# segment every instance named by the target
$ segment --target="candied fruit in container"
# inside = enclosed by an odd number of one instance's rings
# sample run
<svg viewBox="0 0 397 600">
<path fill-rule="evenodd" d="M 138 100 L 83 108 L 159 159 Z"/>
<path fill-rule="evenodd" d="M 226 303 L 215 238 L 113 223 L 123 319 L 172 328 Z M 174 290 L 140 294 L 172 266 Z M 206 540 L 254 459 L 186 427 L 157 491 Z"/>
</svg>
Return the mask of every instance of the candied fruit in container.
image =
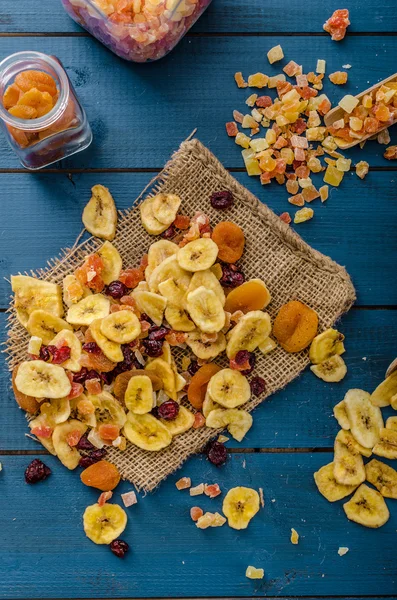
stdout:
<svg viewBox="0 0 397 600">
<path fill-rule="evenodd" d="M 117 55 L 124 59 L 135 62 L 146 62 L 160 59 L 173 49 L 210 4 L 212 0 L 121 0 L 117 2 L 113 0 L 62 0 L 63 6 L 69 16 Z M 245 88 L 247 84 L 239 86 Z"/>
<path fill-rule="evenodd" d="M 357 107 L 359 103 L 359 99 L 358 99 L 351 95 L 346 95 L 339 101 L 338 105 L 346 112 L 350 114 Z"/>
</svg>

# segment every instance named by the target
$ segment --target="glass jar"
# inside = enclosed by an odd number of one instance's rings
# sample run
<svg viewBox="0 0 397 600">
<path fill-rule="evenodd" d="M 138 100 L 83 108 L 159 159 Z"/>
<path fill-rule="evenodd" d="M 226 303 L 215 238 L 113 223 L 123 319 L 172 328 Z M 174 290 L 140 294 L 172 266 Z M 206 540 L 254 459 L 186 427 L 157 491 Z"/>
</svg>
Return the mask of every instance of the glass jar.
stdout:
<svg viewBox="0 0 397 600">
<path fill-rule="evenodd" d="M 63 7 L 71 17 L 117 55 L 129 61 L 140 62 L 154 61 L 164 56 L 173 49 L 213 0 L 117 0 L 62 0 Z"/>
<path fill-rule="evenodd" d="M 67 157 L 88 147 L 92 140 L 92 133 L 84 110 L 78 100 L 72 85 L 60 61 L 55 57 L 32 51 L 24 51 L 9 56 L 0 63 L 0 122 L 9 143 L 24 167 L 31 170 L 39 169 Z M 54 79 L 57 89 L 57 99 L 52 109 L 46 115 L 35 118 L 27 119 L 14 116 L 3 106 L 3 97 L 6 90 L 14 82 L 17 75 L 27 70 L 33 70 L 43 72 L 49 75 Z"/>
</svg>

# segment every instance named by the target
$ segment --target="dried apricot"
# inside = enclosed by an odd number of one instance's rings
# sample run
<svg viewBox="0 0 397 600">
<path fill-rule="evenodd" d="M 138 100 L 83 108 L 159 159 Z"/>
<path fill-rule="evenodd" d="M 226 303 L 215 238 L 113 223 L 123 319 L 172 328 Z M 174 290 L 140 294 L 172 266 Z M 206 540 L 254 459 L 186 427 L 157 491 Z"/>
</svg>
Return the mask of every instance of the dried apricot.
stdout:
<svg viewBox="0 0 397 600">
<path fill-rule="evenodd" d="M 188 399 L 192 406 L 197 409 L 201 409 L 204 401 L 208 383 L 213 375 L 220 371 L 221 367 L 213 363 L 209 363 L 202 366 L 193 376 L 188 388 Z"/>
<path fill-rule="evenodd" d="M 17 105 L 28 106 L 36 109 L 37 113 L 37 117 L 43 116 L 51 110 L 53 106 L 53 99 L 51 95 L 47 92 L 42 92 L 35 88 L 33 88 L 22 95 L 18 101 Z"/>
<path fill-rule="evenodd" d="M 37 117 L 37 111 L 34 107 L 17 104 L 9 109 L 9 113 L 18 118 L 27 120 L 34 119 Z"/>
<path fill-rule="evenodd" d="M 18 390 L 16 386 L 15 381 L 19 366 L 17 365 L 12 372 L 12 386 L 17 404 L 24 410 L 32 414 L 36 413 L 39 408 L 39 404 L 36 398 L 22 393 Z"/>
<path fill-rule="evenodd" d="M 15 82 L 23 92 L 27 92 L 33 88 L 36 88 L 40 91 L 49 93 L 54 97 L 57 93 L 57 88 L 56 83 L 53 77 L 46 73 L 41 71 L 33 70 L 28 70 L 18 73 L 15 79 Z"/>
<path fill-rule="evenodd" d="M 244 313 L 255 310 L 261 310 L 267 306 L 271 299 L 270 293 L 263 282 L 259 278 L 246 282 L 230 291 L 226 299 L 225 307 L 225 311 L 232 313 L 236 311 L 240 310 Z"/>
<path fill-rule="evenodd" d="M 286 351 L 291 353 L 300 351 L 306 348 L 317 334 L 318 324 L 318 317 L 317 313 L 306 305 L 299 301 L 293 300 L 282 306 L 279 311 L 276 317 L 273 328 L 273 333 L 279 343 Z"/>
<path fill-rule="evenodd" d="M 148 376 L 151 380 L 153 389 L 153 391 L 158 391 L 163 388 L 163 383 L 160 377 L 153 372 L 149 370 L 133 369 L 119 374 L 115 379 L 114 384 L 113 393 L 119 400 L 124 401 L 125 393 L 129 382 L 132 377 L 142 375 Z"/>
<path fill-rule="evenodd" d="M 244 251 L 245 239 L 244 234 L 240 227 L 234 223 L 229 221 L 222 221 L 214 228 L 212 236 L 213 241 L 217 244 L 219 250 L 218 254 L 218 258 L 223 261 L 229 263 L 234 263 L 240 259 Z"/>
<path fill-rule="evenodd" d="M 14 83 L 7 87 L 7 88 L 3 96 L 3 102 L 4 108 L 8 109 L 16 105 L 20 97 L 21 93 L 21 89 Z"/>
<path fill-rule="evenodd" d="M 86 468 L 81 474 L 81 481 L 87 486 L 96 488 L 102 491 L 109 491 L 114 489 L 118 484 L 120 480 L 120 473 L 115 465 L 105 460 L 102 460 Z"/>
</svg>

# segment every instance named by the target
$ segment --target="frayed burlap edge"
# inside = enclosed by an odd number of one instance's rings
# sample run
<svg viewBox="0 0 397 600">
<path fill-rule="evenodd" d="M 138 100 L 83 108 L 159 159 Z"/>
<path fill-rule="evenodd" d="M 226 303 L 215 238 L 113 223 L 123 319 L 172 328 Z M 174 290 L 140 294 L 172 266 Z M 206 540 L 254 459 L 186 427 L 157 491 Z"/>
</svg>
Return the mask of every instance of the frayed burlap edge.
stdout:
<svg viewBox="0 0 397 600">
<path fill-rule="evenodd" d="M 304 242 L 297 234 L 228 173 L 210 151 L 195 139 L 183 143 L 163 169 L 146 187 L 129 210 L 121 211 L 115 242 L 125 265 L 135 265 L 153 240 L 141 227 L 137 207 L 145 193 L 172 192 L 182 197 L 181 211 L 191 215 L 196 210 L 202 210 L 209 215 L 212 224 L 228 218 L 241 226 L 246 236 L 247 244 L 241 265 L 247 277 L 259 277 L 266 281 L 273 297 L 272 302 L 267 309 L 273 319 L 281 305 L 293 298 L 298 298 L 318 311 L 321 330 L 331 326 L 355 301 L 355 290 L 345 269 Z M 193 429 L 175 438 L 169 447 L 158 453 L 144 451 L 130 444 L 124 453 L 114 449 L 109 450 L 110 458 L 118 467 L 123 477 L 140 489 L 151 491 L 166 477 L 177 469 L 192 454 L 199 451 L 219 432 L 203 428 Z M 268 355 L 258 358 L 255 374 L 264 378 L 268 382 L 265 397 L 251 399 L 244 408 L 251 411 L 269 395 L 284 387 L 302 371 L 308 363 L 308 351 L 290 355 L 279 347 Z M 80 235 L 72 248 L 63 250 L 59 257 L 48 261 L 48 267 L 28 274 L 36 277 L 61 283 L 64 276 L 74 270 L 86 255 L 99 247 L 103 241 L 92 238 L 80 243 Z M 10 369 L 26 357 L 27 333 L 17 320 L 11 303 L 7 322 L 8 334 L 5 351 Z M 224 213 L 213 209 L 208 200 L 212 192 L 229 189 L 235 197 L 235 206 Z M 178 350 L 175 357 L 178 363 L 184 352 Z M 226 363 L 224 358 L 216 361 L 225 367 Z"/>
</svg>

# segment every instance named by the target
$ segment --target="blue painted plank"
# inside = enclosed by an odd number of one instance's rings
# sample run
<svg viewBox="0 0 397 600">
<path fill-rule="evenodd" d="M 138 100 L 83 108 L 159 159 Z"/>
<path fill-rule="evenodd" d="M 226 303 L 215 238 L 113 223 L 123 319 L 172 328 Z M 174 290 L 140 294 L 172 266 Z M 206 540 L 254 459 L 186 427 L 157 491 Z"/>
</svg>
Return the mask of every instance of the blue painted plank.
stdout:
<svg viewBox="0 0 397 600">
<path fill-rule="evenodd" d="M 237 88 L 232 74 L 241 70 L 245 76 L 262 69 L 270 75 L 278 74 L 285 62 L 268 65 L 266 57 L 267 50 L 280 42 L 280 37 L 186 37 L 174 52 L 160 62 L 147 65 L 134 65 L 117 58 L 94 39 L 88 38 L 6 38 L 0 38 L 0 54 L 4 56 L 26 48 L 56 54 L 64 63 L 86 110 L 94 133 L 94 142 L 88 150 L 62 162 L 62 168 L 138 168 L 161 167 L 175 148 L 198 126 L 198 137 L 209 146 L 227 167 L 242 167 L 240 148 L 226 136 L 224 123 L 231 119 L 233 109 L 245 110 L 245 100 L 250 92 Z M 305 71 L 314 70 L 318 58 L 327 59 L 328 73 L 337 70 L 347 63 L 351 64 L 348 84 L 342 89 L 326 81 L 325 89 L 334 103 L 346 93 L 355 93 L 395 72 L 395 57 L 397 50 L 397 36 L 350 37 L 339 45 L 324 37 L 291 37 L 282 39 L 286 60 L 294 59 L 302 63 Z M 366 159 L 374 166 L 391 166 L 383 157 L 384 147 L 370 141 L 362 152 L 356 148 L 347 153 L 354 161 Z M 0 140 L 0 168 L 17 168 L 19 163 L 4 141 Z M 395 127 L 393 141 L 397 140 Z"/>
<path fill-rule="evenodd" d="M 0 520 L 3 537 L 0 549 L 0 558 L 3 566 L 0 588 L 2 598 L 55 598 L 239 597 L 357 596 L 396 595 L 395 539 L 397 524 L 397 507 L 395 501 L 387 500 L 391 515 L 389 522 L 379 530 L 366 529 L 346 519 L 341 502 L 330 504 L 317 492 L 313 480 L 312 473 L 329 460 L 328 454 L 234 454 L 223 468 L 216 469 L 203 457 L 192 458 L 182 470 L 162 484 L 157 492 L 139 498 L 138 504 L 128 509 L 129 522 L 122 536 L 131 546 L 131 552 L 123 560 L 117 559 L 105 546 L 97 546 L 85 538 L 82 527 L 82 514 L 86 506 L 96 501 L 99 492 L 83 487 L 76 472 L 67 472 L 52 456 L 44 459 L 54 472 L 46 481 L 35 486 L 26 486 L 22 474 L 31 457 L 2 457 L 3 466 Z M 198 531 L 189 516 L 190 506 L 197 505 L 214 512 L 222 510 L 222 496 L 212 500 L 202 496 L 191 498 L 186 491 L 178 493 L 174 484 L 181 475 L 190 476 L 194 485 L 204 482 L 218 482 L 224 493 L 238 484 L 264 490 L 265 506 L 251 522 L 247 530 L 236 531 L 227 527 Z M 245 570 L 248 565 L 265 568 L 264 581 L 247 580 Z M 300 535 L 299 546 L 290 544 L 290 527 L 295 528 Z M 114 494 L 113 501 L 120 502 L 119 494 L 132 487 L 124 482 Z M 342 557 L 338 555 L 339 546 L 347 546 L 350 552 Z"/>
<path fill-rule="evenodd" d="M 129 207 L 154 174 L 130 173 L 101 174 L 73 174 L 72 182 L 65 174 L 1 174 L 2 188 L 8 191 L 2 195 L 3 214 L 0 241 L 0 308 L 8 305 L 9 285 L 3 278 L 19 271 L 42 268 L 49 258 L 57 255 L 61 248 L 70 246 L 82 229 L 81 215 L 93 185 L 100 182 L 110 188 L 119 209 Z M 397 250 L 397 241 L 392 223 L 396 220 L 397 206 L 393 199 L 396 176 L 393 172 L 380 173 L 372 171 L 363 182 L 353 174 L 347 174 L 340 187 L 331 190 L 330 198 L 324 205 L 318 200 L 311 205 L 316 212 L 312 221 L 295 226 L 298 233 L 310 244 L 323 253 L 329 255 L 347 268 L 357 289 L 359 305 L 397 305 L 397 293 L 393 262 L 389 259 Z M 288 195 L 285 189 L 276 184 L 261 186 L 258 178 L 250 178 L 242 173 L 236 173 L 236 178 L 278 213 L 289 210 L 293 216 L 296 209 L 287 202 Z M 320 177 L 314 176 L 315 183 L 320 184 Z"/>
<path fill-rule="evenodd" d="M 289 0 L 287 16 L 282 4 L 274 0 L 265 3 L 261 0 L 215 0 L 191 31 L 198 33 L 223 33 L 233 32 L 237 33 L 306 32 L 321 32 L 325 19 L 341 6 L 339 0 L 331 0 L 325 7 L 320 3 L 303 3 L 299 0 Z M 17 11 L 14 0 L 2 0 L 2 12 L 0 22 L 2 32 L 75 32 L 81 30 L 65 13 L 59 0 L 41 0 L 39 12 L 34 0 L 20 0 Z M 368 0 L 365 11 L 358 0 L 344 2 L 343 6 L 349 9 L 351 24 L 348 32 L 374 32 L 395 31 L 397 26 L 397 14 L 395 2 L 390 0 L 380 3 L 374 0 Z"/>
<path fill-rule="evenodd" d="M 339 426 L 333 416 L 333 408 L 344 396 L 348 389 L 359 388 L 372 392 L 383 379 L 387 367 L 396 356 L 397 338 L 397 311 L 384 310 L 366 311 L 353 309 L 342 320 L 338 327 L 346 336 L 346 352 L 344 356 L 348 369 L 348 373 L 344 380 L 337 384 L 326 384 L 314 376 L 308 369 L 296 380 L 264 402 L 253 414 L 255 422 L 241 444 L 230 438 L 227 445 L 231 448 L 331 448 Z M 0 370 L 0 411 L 8 427 L 1 432 L 0 450 L 42 450 L 41 446 L 24 435 L 29 431 L 23 412 L 17 408 L 10 386 L 10 379 L 5 367 Z M 390 409 L 383 409 L 384 417 L 397 413 Z M 0 315 L 0 328 L 4 327 L 4 315 Z"/>
</svg>

